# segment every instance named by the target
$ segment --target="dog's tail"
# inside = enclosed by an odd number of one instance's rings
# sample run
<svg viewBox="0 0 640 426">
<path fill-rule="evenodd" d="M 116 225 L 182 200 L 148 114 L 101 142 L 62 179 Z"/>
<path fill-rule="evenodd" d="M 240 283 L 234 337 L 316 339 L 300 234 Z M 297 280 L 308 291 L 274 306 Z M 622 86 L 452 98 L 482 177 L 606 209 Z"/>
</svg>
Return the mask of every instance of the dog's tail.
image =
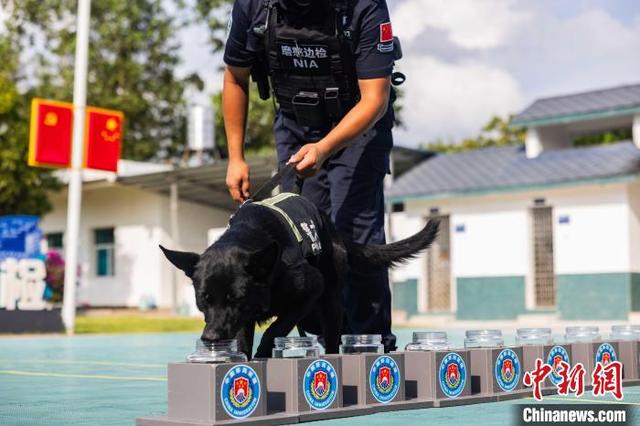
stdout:
<svg viewBox="0 0 640 426">
<path fill-rule="evenodd" d="M 344 241 L 350 268 L 357 272 L 369 272 L 372 268 L 385 267 L 389 267 L 404 263 L 410 259 L 415 257 L 423 250 L 429 247 L 435 239 L 437 235 L 439 226 L 439 221 L 430 219 L 422 230 L 410 237 L 396 242 L 384 245 L 373 245 L 369 244 L 365 245 L 348 241 Z"/>
</svg>

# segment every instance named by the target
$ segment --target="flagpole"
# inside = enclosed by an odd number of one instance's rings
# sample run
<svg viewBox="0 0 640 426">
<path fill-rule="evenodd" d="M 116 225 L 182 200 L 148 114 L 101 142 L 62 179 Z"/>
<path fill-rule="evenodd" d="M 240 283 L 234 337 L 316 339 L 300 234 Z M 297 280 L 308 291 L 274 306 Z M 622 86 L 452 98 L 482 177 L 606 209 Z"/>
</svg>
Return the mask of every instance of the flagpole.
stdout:
<svg viewBox="0 0 640 426">
<path fill-rule="evenodd" d="M 68 335 L 74 334 L 76 310 L 76 287 L 78 263 L 80 215 L 82 188 L 82 169 L 83 157 L 87 77 L 89 28 L 91 0 L 78 0 L 74 82 L 74 92 L 73 96 L 74 112 L 71 167 L 69 171 L 67 218 L 65 249 L 65 272 L 62 317 Z"/>
</svg>

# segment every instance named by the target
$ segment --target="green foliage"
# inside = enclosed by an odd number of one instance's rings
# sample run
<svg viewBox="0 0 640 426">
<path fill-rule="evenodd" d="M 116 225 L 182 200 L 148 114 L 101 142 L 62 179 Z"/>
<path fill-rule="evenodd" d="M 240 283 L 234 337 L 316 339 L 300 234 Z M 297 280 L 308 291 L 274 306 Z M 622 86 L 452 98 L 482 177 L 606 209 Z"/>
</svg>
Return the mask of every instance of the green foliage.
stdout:
<svg viewBox="0 0 640 426">
<path fill-rule="evenodd" d="M 604 144 L 610 144 L 621 141 L 632 139 L 632 128 L 625 128 L 623 129 L 615 129 L 593 134 L 582 135 L 574 139 L 573 144 L 576 147 L 580 147 Z"/>
<path fill-rule="evenodd" d="M 264 101 L 260 99 L 256 89 L 252 87 L 249 92 L 249 107 L 247 120 L 248 124 L 245 139 L 246 137 L 245 151 L 247 155 L 271 154 L 275 146 L 273 130 L 273 123 L 275 115 L 275 110 L 272 101 Z M 213 98 L 215 113 L 215 126 L 216 142 L 217 146 L 221 148 L 223 152 L 227 153 L 227 141 L 224 129 L 224 124 L 222 110 L 222 94 L 218 93 Z"/>
<path fill-rule="evenodd" d="M 195 0 L 195 8 L 198 18 L 207 25 L 209 32 L 209 41 L 214 52 L 220 51 L 224 46 L 227 26 L 233 0 Z"/>
<path fill-rule="evenodd" d="M 141 333 L 164 332 L 201 332 L 203 325 L 202 319 L 194 318 L 159 316 L 125 315 L 109 316 L 78 316 L 76 320 L 75 332 L 79 334 L 102 333 Z"/>
<path fill-rule="evenodd" d="M 102 0 L 92 2 L 87 104 L 121 110 L 125 113 L 123 157 L 138 160 L 173 158 L 182 150 L 185 142 L 186 129 L 184 93 L 190 83 L 201 89 L 203 84 L 196 74 L 184 79 L 176 77 L 175 70 L 179 62 L 178 43 L 174 40 L 178 26 L 175 20 L 166 10 L 171 1 L 157 0 Z M 14 33 L 19 34 L 23 43 L 40 40 L 43 46 L 33 45 L 37 52 L 31 62 L 38 65 L 34 77 L 38 96 L 68 101 L 72 99 L 75 44 L 75 17 L 77 1 L 73 0 L 2 0 L 13 24 Z"/>
<path fill-rule="evenodd" d="M 60 185 L 49 170 L 34 168 L 27 166 L 28 140 L 28 121 L 29 101 L 28 97 L 18 91 L 18 84 L 20 80 L 19 49 L 16 39 L 9 34 L 3 34 L 0 40 L 0 101 L 0 215 L 25 214 L 41 215 L 50 211 L 51 207 L 47 197 L 47 191 L 59 189 Z"/>
<path fill-rule="evenodd" d="M 424 148 L 434 152 L 449 153 L 461 152 L 494 146 L 504 146 L 522 144 L 525 142 L 526 130 L 522 128 L 513 128 L 510 124 L 511 118 L 505 119 L 498 116 L 493 116 L 483 127 L 479 135 L 475 138 L 468 138 L 459 143 L 455 143 L 439 141 L 427 144 Z"/>
</svg>

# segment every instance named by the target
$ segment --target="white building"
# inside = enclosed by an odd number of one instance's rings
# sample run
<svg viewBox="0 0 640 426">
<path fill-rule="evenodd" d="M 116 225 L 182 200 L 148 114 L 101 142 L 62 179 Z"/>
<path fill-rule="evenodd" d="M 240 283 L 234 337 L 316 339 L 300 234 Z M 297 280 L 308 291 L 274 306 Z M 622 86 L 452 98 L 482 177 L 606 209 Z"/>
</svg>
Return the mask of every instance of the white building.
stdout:
<svg viewBox="0 0 640 426">
<path fill-rule="evenodd" d="M 80 266 L 77 299 L 78 306 L 95 307 L 139 307 L 156 306 L 161 308 L 186 307 L 193 312 L 195 300 L 190 281 L 165 259 L 158 246 L 200 253 L 225 230 L 230 215 L 238 206 L 230 199 L 225 183 L 227 163 L 223 160 L 211 165 L 182 168 L 121 160 L 118 175 L 106 172 L 87 171 L 84 178 L 80 238 Z M 63 251 L 66 220 L 67 196 L 66 189 L 49 195 L 54 210 L 42 218 L 40 226 L 46 236 L 50 249 Z M 249 158 L 253 190 L 259 188 L 272 174 L 277 166 L 274 157 Z M 394 149 L 394 167 L 402 173 L 425 157 L 424 152 L 402 148 Z"/>
<path fill-rule="evenodd" d="M 155 306 L 163 308 L 173 307 L 174 299 L 177 306 L 193 305 L 192 291 L 189 280 L 167 262 L 157 245 L 162 245 L 174 249 L 202 252 L 208 246 L 208 231 L 212 228 L 225 227 L 234 206 L 228 195 L 224 182 L 226 163 L 189 168 L 174 168 L 167 166 L 121 161 L 119 174 L 92 171 L 86 172 L 83 186 L 80 237 L 80 265 L 77 299 L 78 306 L 95 307 L 138 307 Z M 43 217 L 40 226 L 47 238 L 49 249 L 62 250 L 66 223 L 67 193 L 65 189 L 59 193 L 50 194 L 53 211 Z M 257 186 L 268 178 L 275 166 L 272 159 L 257 159 L 251 162 L 253 182 Z"/>
<path fill-rule="evenodd" d="M 413 233 L 431 216 L 441 220 L 441 231 L 436 244 L 426 254 L 394 273 L 394 308 L 409 315 L 432 314 L 467 320 L 511 319 L 542 314 L 569 320 L 627 319 L 630 313 L 640 310 L 640 149 L 640 84 L 536 101 L 514 119 L 513 124 L 528 128 L 526 146 L 497 147 L 462 153 L 433 156 L 398 179 L 387 195 L 396 212 L 393 219 L 394 240 Z M 628 134 L 629 140 L 606 145 L 575 148 L 572 143 L 578 138 L 611 130 Z"/>
</svg>

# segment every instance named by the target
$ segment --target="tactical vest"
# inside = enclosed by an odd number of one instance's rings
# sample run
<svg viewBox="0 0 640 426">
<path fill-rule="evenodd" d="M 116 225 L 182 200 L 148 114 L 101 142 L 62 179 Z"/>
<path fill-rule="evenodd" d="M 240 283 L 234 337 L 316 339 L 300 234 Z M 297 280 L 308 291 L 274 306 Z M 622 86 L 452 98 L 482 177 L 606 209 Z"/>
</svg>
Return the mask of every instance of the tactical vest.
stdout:
<svg viewBox="0 0 640 426">
<path fill-rule="evenodd" d="M 348 31 L 343 28 L 347 21 L 347 1 L 336 1 L 321 26 L 312 28 L 297 28 L 289 23 L 278 0 L 266 0 L 267 18 L 264 33 L 266 64 L 273 94 L 282 112 L 294 118 L 299 125 L 315 128 L 326 128 L 338 122 L 355 104 L 360 97 Z"/>
<path fill-rule="evenodd" d="M 293 250 L 289 253 L 283 253 L 283 261 L 300 259 L 300 254 L 304 259 L 319 256 L 322 252 L 322 246 L 320 238 L 322 228 L 322 219 L 317 208 L 311 201 L 297 194 L 285 192 L 261 201 L 248 201 L 242 204 L 239 211 L 230 218 L 230 226 L 239 215 L 241 211 L 256 208 L 265 208 L 272 212 L 289 232 L 293 239 L 298 243 L 297 247 L 291 246 L 285 246 L 285 250 Z"/>
</svg>

